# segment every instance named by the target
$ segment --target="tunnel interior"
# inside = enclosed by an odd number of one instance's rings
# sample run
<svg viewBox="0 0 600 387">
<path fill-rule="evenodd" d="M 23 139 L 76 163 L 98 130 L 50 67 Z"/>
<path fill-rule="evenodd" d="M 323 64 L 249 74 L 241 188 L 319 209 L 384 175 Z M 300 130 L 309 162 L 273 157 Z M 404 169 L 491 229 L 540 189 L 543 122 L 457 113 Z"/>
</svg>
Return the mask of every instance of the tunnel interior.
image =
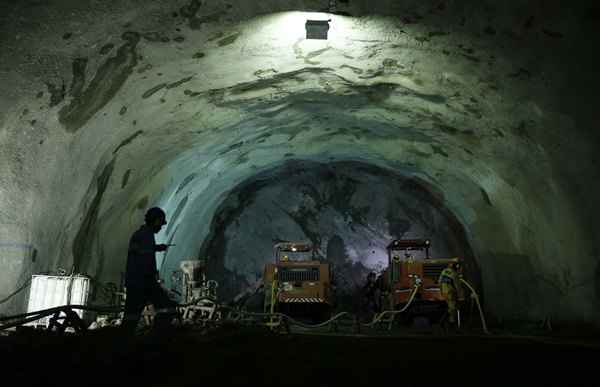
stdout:
<svg viewBox="0 0 600 387">
<path fill-rule="evenodd" d="M 486 314 L 499 320 L 538 320 L 548 318 L 574 324 L 597 324 L 600 320 L 600 254 L 597 247 L 598 171 L 597 61 L 589 50 L 598 39 L 598 6 L 592 0 L 578 3 L 511 1 L 339 1 L 335 13 L 322 1 L 269 0 L 260 2 L 188 1 L 130 1 L 100 5 L 93 1 L 35 2 L 5 2 L 0 7 L 0 107 L 0 215 L 0 263 L 5 269 L 0 274 L 1 314 L 19 313 L 27 305 L 27 280 L 34 274 L 64 269 L 91 276 L 96 289 L 120 282 L 125 265 L 129 235 L 139 227 L 149 206 L 164 207 L 169 223 L 156 237 L 157 241 L 176 244 L 156 262 L 166 282 L 182 260 L 205 258 L 225 301 L 257 282 L 277 240 L 306 239 L 314 244 L 320 257 L 331 261 L 347 294 L 370 272 L 381 270 L 387 243 L 393 238 L 431 237 L 434 257 L 462 256 L 485 299 Z M 331 19 L 328 40 L 306 40 L 305 21 Z M 95 292 L 95 301 L 102 303 L 102 291 Z"/>
<path fill-rule="evenodd" d="M 432 243 L 431 256 L 440 258 L 463 257 L 473 271 L 466 274 L 477 284 L 476 262 L 462 225 L 444 206 L 443 199 L 430 192 L 425 184 L 416 179 L 403 177 L 391 171 L 352 161 L 323 163 L 289 160 L 280 166 L 256 175 L 231 190 L 217 209 L 211 223 L 209 233 L 200 249 L 199 258 L 212 263 L 209 270 L 213 278 L 218 279 L 220 293 L 226 299 L 232 298 L 262 279 L 265 264 L 273 262 L 273 244 L 284 241 L 307 241 L 313 245 L 317 259 L 331 263 L 337 288 L 336 297 L 349 299 L 363 285 L 368 273 L 372 271 L 380 274 L 388 265 L 387 246 L 395 239 L 430 239 Z M 177 269 L 168 261 L 166 270 Z"/>
</svg>

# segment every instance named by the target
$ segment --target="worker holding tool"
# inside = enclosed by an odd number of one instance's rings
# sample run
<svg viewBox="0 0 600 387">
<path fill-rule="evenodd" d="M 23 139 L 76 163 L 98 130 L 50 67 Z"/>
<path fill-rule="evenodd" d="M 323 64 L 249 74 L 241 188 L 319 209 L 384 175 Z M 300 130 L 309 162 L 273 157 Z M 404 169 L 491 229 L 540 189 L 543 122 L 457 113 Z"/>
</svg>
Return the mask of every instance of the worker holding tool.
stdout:
<svg viewBox="0 0 600 387">
<path fill-rule="evenodd" d="M 448 308 L 449 321 L 453 326 L 457 321 L 457 300 L 464 298 L 462 288 L 459 282 L 458 268 L 459 269 L 458 263 L 450 262 L 446 268 L 441 273 L 438 282 L 441 288 L 441 295 L 446 301 Z"/>
<path fill-rule="evenodd" d="M 158 233 L 166 223 L 166 215 L 162 209 L 155 207 L 147 211 L 145 217 L 145 223 L 131 236 L 129 244 L 125 280 L 126 291 L 125 312 L 122 327 L 124 334 L 133 335 L 145 306 L 152 304 L 156 311 L 153 329 L 155 333 L 163 331 L 170 326 L 170 322 L 176 313 L 176 303 L 170 299 L 159 283 L 159 278 L 156 263 L 155 253 L 167 251 L 169 245 L 161 244 L 156 244 L 154 234 Z"/>
</svg>

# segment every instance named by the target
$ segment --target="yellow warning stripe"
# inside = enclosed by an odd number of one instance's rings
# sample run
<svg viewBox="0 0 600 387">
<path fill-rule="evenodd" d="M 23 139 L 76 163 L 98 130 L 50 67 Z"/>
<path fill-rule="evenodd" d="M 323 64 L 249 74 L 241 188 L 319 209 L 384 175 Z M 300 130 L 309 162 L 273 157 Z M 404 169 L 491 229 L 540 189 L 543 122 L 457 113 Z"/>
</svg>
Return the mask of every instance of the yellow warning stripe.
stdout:
<svg viewBox="0 0 600 387">
<path fill-rule="evenodd" d="M 290 303 L 320 303 L 324 302 L 324 300 L 320 298 L 310 297 L 289 297 L 281 299 L 281 302 Z"/>
</svg>

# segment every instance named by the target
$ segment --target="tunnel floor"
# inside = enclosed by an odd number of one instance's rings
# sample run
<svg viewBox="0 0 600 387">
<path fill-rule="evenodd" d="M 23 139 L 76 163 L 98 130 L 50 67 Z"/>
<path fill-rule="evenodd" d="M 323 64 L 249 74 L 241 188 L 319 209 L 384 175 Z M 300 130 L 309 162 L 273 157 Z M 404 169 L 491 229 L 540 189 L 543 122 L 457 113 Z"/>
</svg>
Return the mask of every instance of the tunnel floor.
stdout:
<svg viewBox="0 0 600 387">
<path fill-rule="evenodd" d="M 260 329 L 250 328 L 234 329 L 224 327 L 209 334 L 179 330 L 170 335 L 152 339 L 147 335 L 124 341 L 113 329 L 105 329 L 80 336 L 58 336 L 36 331 L 22 332 L 0 338 L 0 352 L 2 356 L 2 379 L 14 381 L 11 385 L 107 386 L 112 385 L 177 386 L 229 385 L 252 386 L 333 386 L 338 385 L 455 386 L 598 386 L 597 361 L 600 351 L 599 343 L 585 345 L 562 339 L 548 341 L 514 337 L 450 335 L 442 337 L 422 336 L 385 337 L 312 335 L 298 334 L 279 335 Z"/>
</svg>

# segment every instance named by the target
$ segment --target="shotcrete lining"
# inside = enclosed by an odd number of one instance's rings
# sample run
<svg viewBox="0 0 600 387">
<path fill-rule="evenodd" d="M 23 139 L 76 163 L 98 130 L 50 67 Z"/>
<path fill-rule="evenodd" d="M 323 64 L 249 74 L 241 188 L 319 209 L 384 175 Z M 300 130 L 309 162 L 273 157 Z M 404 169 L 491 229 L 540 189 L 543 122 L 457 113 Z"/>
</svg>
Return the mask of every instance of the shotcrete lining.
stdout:
<svg viewBox="0 0 600 387">
<path fill-rule="evenodd" d="M 85 90 L 74 95 L 74 99 L 67 105 L 62 108 L 59 114 L 60 121 L 69 132 L 76 132 L 114 97 L 132 72 L 137 63 L 137 59 L 136 46 L 139 41 L 139 33 L 129 31 L 122 34 L 122 39 L 126 42 L 117 50 L 117 54 L 113 57 L 109 58 L 98 70 L 95 76 Z M 74 63 L 74 85 L 77 74 L 75 71 L 76 67 Z M 81 82 L 78 88 L 82 89 Z"/>
</svg>

